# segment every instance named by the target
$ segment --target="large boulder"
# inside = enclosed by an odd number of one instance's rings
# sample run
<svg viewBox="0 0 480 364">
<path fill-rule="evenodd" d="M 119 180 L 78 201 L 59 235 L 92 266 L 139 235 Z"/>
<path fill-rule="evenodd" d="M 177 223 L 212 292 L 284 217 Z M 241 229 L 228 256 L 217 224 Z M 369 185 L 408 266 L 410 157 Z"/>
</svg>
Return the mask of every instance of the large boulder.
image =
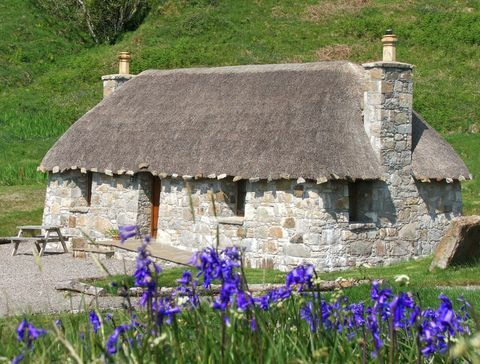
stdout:
<svg viewBox="0 0 480 364">
<path fill-rule="evenodd" d="M 430 272 L 436 268 L 444 269 L 450 265 L 474 263 L 480 261 L 480 216 L 464 216 L 453 219 L 446 233 L 440 242 L 435 251 L 434 257 L 430 267 Z"/>
</svg>

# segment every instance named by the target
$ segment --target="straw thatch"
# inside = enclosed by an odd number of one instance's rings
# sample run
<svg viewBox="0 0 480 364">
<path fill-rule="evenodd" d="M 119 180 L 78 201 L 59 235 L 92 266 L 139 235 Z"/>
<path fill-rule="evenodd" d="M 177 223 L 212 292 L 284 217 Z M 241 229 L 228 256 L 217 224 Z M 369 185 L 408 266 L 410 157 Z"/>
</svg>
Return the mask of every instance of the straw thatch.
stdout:
<svg viewBox="0 0 480 364">
<path fill-rule="evenodd" d="M 421 180 L 432 179 L 430 180 L 458 179 L 462 180 L 471 178 L 470 174 L 464 163 L 449 144 L 422 118 L 415 112 L 413 112 L 412 123 L 412 146 L 413 150 L 412 161 L 412 168 L 414 176 Z"/>
<path fill-rule="evenodd" d="M 384 171 L 374 154 L 363 127 L 361 103 L 363 96 L 363 68 L 348 62 L 323 62 L 307 64 L 247 66 L 143 72 L 101 102 L 72 126 L 49 151 L 42 162 L 40 169 L 57 172 L 73 168 L 113 173 L 133 173 L 141 170 L 160 175 L 197 176 L 234 176 L 245 178 L 304 178 L 321 180 L 335 178 L 373 179 L 382 177 Z M 417 145 L 421 153 L 414 152 L 414 166 L 430 175 L 456 178 L 464 172 L 464 165 L 451 149 L 444 148 L 444 142 L 435 134 L 423 132 Z M 438 160 L 432 166 L 424 157 L 423 151 L 434 150 L 438 144 L 447 155 L 438 157 L 449 162 L 446 170 Z"/>
</svg>

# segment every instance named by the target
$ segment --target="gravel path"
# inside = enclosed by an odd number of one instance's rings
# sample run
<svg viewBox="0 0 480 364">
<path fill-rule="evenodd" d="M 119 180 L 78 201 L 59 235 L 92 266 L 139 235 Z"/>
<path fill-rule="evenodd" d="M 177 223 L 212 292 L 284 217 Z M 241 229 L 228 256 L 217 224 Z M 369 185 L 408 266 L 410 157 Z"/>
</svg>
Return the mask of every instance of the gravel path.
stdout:
<svg viewBox="0 0 480 364">
<path fill-rule="evenodd" d="M 75 295 L 71 298 L 65 297 L 65 293 L 54 289 L 55 285 L 61 281 L 72 279 L 104 276 L 105 274 L 91 258 L 83 259 L 73 259 L 70 253 L 58 254 L 46 252 L 41 259 L 41 271 L 32 254 L 32 247 L 27 244 L 22 244 L 19 249 L 19 254 L 11 257 L 11 244 L 1 244 L 0 249 L 0 316 L 21 314 L 28 312 L 45 312 L 83 309 L 86 304 L 96 305 L 96 301 L 92 301 L 92 296 Z M 113 259 L 101 260 L 112 274 L 124 272 L 124 261 Z M 122 299 L 114 297 L 99 297 L 98 304 L 101 308 L 120 307 Z M 128 274 L 133 271 L 135 262 L 131 261 L 125 261 Z"/>
</svg>

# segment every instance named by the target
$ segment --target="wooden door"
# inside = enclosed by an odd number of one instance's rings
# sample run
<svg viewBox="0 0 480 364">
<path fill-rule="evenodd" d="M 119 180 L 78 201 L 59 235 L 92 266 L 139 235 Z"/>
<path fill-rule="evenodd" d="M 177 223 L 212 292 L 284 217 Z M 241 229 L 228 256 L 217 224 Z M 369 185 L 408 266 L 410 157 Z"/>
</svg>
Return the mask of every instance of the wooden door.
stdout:
<svg viewBox="0 0 480 364">
<path fill-rule="evenodd" d="M 151 203 L 151 208 L 152 206 L 151 215 L 151 235 L 152 239 L 155 239 L 157 235 L 158 225 L 159 212 L 160 196 L 161 186 L 161 182 L 160 178 L 156 176 L 152 176 L 152 180 Z"/>
</svg>

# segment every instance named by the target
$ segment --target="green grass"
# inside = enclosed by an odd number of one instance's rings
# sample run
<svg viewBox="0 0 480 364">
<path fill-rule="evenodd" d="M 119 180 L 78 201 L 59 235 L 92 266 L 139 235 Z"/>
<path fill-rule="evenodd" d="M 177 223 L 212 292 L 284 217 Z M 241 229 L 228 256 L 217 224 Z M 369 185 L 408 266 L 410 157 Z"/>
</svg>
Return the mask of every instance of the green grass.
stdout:
<svg viewBox="0 0 480 364">
<path fill-rule="evenodd" d="M 16 233 L 16 226 L 30 224 L 40 224 L 42 220 L 43 209 L 45 194 L 45 187 L 34 185 L 32 186 L 0 186 L 0 237 L 11 236 Z"/>
<path fill-rule="evenodd" d="M 423 305 L 432 306 L 438 304 L 438 297 L 440 293 L 445 293 L 454 300 L 463 296 L 472 303 L 477 310 L 480 310 L 480 289 L 474 289 L 468 290 L 463 286 L 480 286 L 480 264 L 475 264 L 450 267 L 444 270 L 437 269 L 433 272 L 428 271 L 431 263 L 432 258 L 426 258 L 422 259 L 409 261 L 384 267 L 358 268 L 342 272 L 328 273 L 321 274 L 322 279 L 326 280 L 335 279 L 339 277 L 361 279 L 382 279 L 395 286 L 395 276 L 405 274 L 410 277 L 410 285 L 401 289 L 407 289 L 415 293 L 420 298 Z M 366 296 L 370 286 L 362 286 L 345 290 L 347 296 L 353 300 L 358 300 Z"/>
<path fill-rule="evenodd" d="M 347 278 L 377 280 L 385 280 L 387 284 L 396 286 L 395 279 L 396 275 L 407 274 L 410 278 L 410 285 L 406 288 L 421 295 L 424 304 L 430 306 L 436 305 L 438 301 L 438 295 L 443 292 L 447 293 L 454 299 L 463 296 L 473 303 L 480 311 L 480 289 L 465 290 L 464 286 L 480 286 L 480 265 L 476 264 L 450 267 L 444 270 L 437 269 L 433 272 L 428 272 L 432 258 L 424 258 L 383 267 L 357 268 L 341 272 L 325 273 L 320 273 L 320 279 L 325 280 L 334 280 L 340 277 Z M 285 273 L 270 269 L 257 269 L 247 268 L 245 272 L 248 283 L 285 283 Z M 129 287 L 134 287 L 134 279 L 127 275 L 113 275 L 108 277 L 84 281 L 97 286 L 104 288 L 111 294 L 116 294 L 118 287 L 125 284 Z M 159 286 L 164 287 L 173 287 L 177 286 L 176 280 L 182 276 L 183 268 L 164 269 L 159 278 Z M 346 295 L 355 300 L 364 299 L 370 289 L 370 285 L 364 285 L 344 290 Z M 188 269 L 195 275 L 196 270 Z M 115 287 L 112 287 L 112 282 L 115 282 Z"/>
<path fill-rule="evenodd" d="M 478 173 L 480 170 L 480 134 L 470 134 L 461 133 L 453 135 L 448 135 L 445 139 L 450 143 L 463 159 L 470 169 L 471 173 L 477 173 L 477 176 L 480 176 Z M 480 178 L 474 178 L 473 180 L 462 183 L 462 196 L 463 200 L 464 214 L 469 215 L 476 214 L 480 214 Z"/>
<path fill-rule="evenodd" d="M 380 59 L 381 50 L 380 37 L 386 28 L 392 27 L 399 36 L 398 59 L 416 65 L 414 107 L 461 152 L 473 175 L 479 175 L 478 152 L 480 103 L 478 99 L 480 56 L 480 4 L 473 0 L 452 0 L 400 1 L 373 0 L 365 2 L 351 1 L 283 0 L 245 1 L 231 0 L 219 1 L 199 0 L 190 2 L 178 0 L 158 1 L 144 22 L 136 31 L 127 33 L 113 46 L 96 46 L 83 34 L 75 34 L 72 29 L 34 7 L 29 0 L 4 0 L 0 6 L 1 15 L 0 34 L 11 34 L 0 40 L 0 184 L 7 185 L 39 183 L 44 182 L 44 175 L 36 173 L 36 167 L 46 151 L 73 122 L 101 99 L 100 75 L 116 72 L 116 54 L 122 50 L 132 51 L 132 72 L 137 73 L 149 68 L 161 69 L 182 67 L 264 63 L 305 62 L 328 58 L 361 62 Z M 478 199 L 480 183 L 465 183 L 465 213 L 479 213 Z"/>
<path fill-rule="evenodd" d="M 85 282 L 103 288 L 110 294 L 116 294 L 119 287 L 127 286 L 129 288 L 134 286 L 134 277 L 127 275 L 114 275 L 103 278 L 83 280 Z M 258 269 L 246 268 L 245 272 L 248 283 L 285 283 L 285 273 L 271 269 Z M 162 287 L 175 287 L 178 285 L 177 281 L 181 276 L 184 270 L 189 270 L 194 277 L 197 271 L 192 268 L 187 269 L 183 268 L 172 268 L 163 270 L 159 277 L 158 284 Z"/>
</svg>

